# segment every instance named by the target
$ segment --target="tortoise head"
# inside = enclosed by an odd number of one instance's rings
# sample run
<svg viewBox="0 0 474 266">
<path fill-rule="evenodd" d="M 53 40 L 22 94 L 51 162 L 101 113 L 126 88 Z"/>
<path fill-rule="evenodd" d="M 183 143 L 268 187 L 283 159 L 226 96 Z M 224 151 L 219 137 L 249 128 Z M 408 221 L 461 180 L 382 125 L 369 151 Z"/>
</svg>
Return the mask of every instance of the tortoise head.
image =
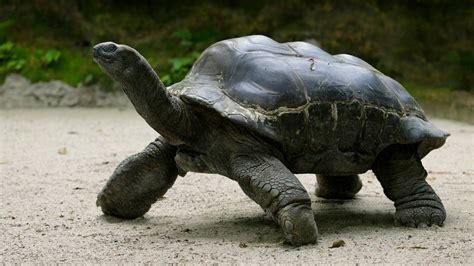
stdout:
<svg viewBox="0 0 474 266">
<path fill-rule="evenodd" d="M 200 131 L 189 129 L 194 128 L 199 124 L 197 119 L 184 103 L 175 96 L 169 93 L 167 89 L 151 66 L 143 56 L 134 49 L 129 46 L 110 42 L 105 42 L 94 45 L 93 52 L 93 60 L 100 66 L 104 72 L 114 80 L 119 82 L 123 90 L 134 106 L 137 111 L 145 120 L 149 125 L 164 137 L 172 144 L 179 144 L 186 143 L 185 140 L 194 138 L 195 133 Z"/>
<path fill-rule="evenodd" d="M 126 45 L 122 45 L 111 42 L 104 42 L 94 46 L 93 51 L 93 59 L 110 77 L 118 81 L 125 81 L 133 77 L 136 73 L 140 71 L 140 65 L 146 64 L 146 60 L 134 49 Z"/>
</svg>

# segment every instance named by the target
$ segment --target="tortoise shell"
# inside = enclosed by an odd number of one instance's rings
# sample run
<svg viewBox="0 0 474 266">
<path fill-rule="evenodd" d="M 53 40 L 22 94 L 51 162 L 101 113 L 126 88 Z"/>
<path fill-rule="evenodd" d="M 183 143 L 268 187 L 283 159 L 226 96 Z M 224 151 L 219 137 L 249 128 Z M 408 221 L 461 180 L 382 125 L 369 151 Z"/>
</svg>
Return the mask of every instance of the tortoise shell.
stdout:
<svg viewBox="0 0 474 266">
<path fill-rule="evenodd" d="M 225 40 L 216 43 L 205 50 L 184 79 L 169 88 L 170 92 L 188 104 L 215 111 L 223 117 L 256 133 L 275 143 L 285 156 L 288 165 L 295 172 L 299 172 L 336 173 L 341 174 L 345 173 L 364 172 L 369 169 L 377 154 L 387 146 L 398 143 L 403 144 L 417 143 L 419 156 L 423 157 L 430 151 L 443 145 L 448 134 L 434 127 L 427 119 L 423 111 L 412 96 L 400 84 L 357 57 L 343 54 L 333 56 L 311 44 L 303 42 L 279 43 L 267 37 L 258 35 Z"/>
</svg>

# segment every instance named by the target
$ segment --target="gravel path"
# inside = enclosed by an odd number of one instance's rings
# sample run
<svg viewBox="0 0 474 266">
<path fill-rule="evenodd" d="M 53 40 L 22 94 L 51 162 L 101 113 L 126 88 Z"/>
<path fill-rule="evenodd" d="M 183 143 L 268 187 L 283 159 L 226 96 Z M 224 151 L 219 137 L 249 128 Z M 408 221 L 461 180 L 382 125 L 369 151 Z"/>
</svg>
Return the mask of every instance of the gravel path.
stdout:
<svg viewBox="0 0 474 266">
<path fill-rule="evenodd" d="M 44 109 L 40 110 L 0 110 L 0 262 L 65 262 L 69 263 L 126 262 L 217 263 L 429 263 L 474 263 L 474 126 L 445 120 L 434 120 L 435 124 L 452 134 L 445 146 L 427 156 L 423 162 L 430 171 L 429 181 L 444 201 L 448 214 L 444 227 L 430 227 L 411 229 L 396 227 L 392 218 L 394 211 L 392 203 L 384 196 L 380 185 L 371 172 L 363 175 L 364 187 L 355 200 L 347 201 L 324 200 L 314 196 L 315 180 L 314 175 L 300 175 L 300 179 L 311 195 L 320 233 L 319 244 L 297 248 L 293 248 L 282 243 L 282 235 L 274 224 L 265 218 L 259 207 L 244 195 L 233 181 L 218 175 L 192 174 L 179 178 L 172 189 L 144 217 L 129 221 L 103 216 L 95 204 L 96 195 L 118 163 L 127 156 L 139 151 L 157 136 L 134 111 L 111 109 Z M 335 240 L 345 240 L 345 247 L 329 248 Z"/>
</svg>

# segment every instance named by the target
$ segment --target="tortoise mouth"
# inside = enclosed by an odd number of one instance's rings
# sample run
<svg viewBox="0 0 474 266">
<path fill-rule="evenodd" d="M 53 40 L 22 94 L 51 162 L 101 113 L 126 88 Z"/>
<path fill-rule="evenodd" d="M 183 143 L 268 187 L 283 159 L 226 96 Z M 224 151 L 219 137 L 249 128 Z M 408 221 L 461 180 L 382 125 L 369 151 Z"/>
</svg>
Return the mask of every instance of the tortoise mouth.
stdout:
<svg viewBox="0 0 474 266">
<path fill-rule="evenodd" d="M 94 46 L 93 49 L 93 60 L 99 63 L 110 63 L 114 58 L 116 54 L 118 47 L 115 43 L 109 42 L 104 42 L 106 43 L 101 43 Z"/>
</svg>

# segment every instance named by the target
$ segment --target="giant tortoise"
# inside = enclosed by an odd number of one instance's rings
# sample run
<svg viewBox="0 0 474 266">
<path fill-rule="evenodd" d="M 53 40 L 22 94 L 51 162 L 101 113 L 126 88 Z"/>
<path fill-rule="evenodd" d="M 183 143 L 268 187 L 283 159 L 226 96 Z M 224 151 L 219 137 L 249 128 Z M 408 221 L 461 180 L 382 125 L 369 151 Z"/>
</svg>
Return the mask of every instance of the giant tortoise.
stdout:
<svg viewBox="0 0 474 266">
<path fill-rule="evenodd" d="M 408 226 L 442 224 L 446 216 L 443 204 L 432 188 L 425 180 L 427 173 L 420 160 L 432 150 L 443 146 L 448 135 L 428 121 L 422 109 L 404 87 L 359 58 L 346 54 L 332 55 L 313 45 L 303 42 L 279 43 L 265 36 L 248 36 L 218 42 L 205 50 L 182 81 L 166 88 L 145 58 L 131 47 L 108 42 L 97 44 L 93 50 L 93 58 L 109 76 L 120 83 L 137 111 L 160 136 L 141 152 L 126 159 L 118 166 L 98 196 L 97 203 L 105 214 L 126 218 L 135 218 L 143 215 L 174 183 L 178 175 L 183 176 L 188 172 L 214 173 L 226 176 L 237 182 L 245 194 L 262 207 L 281 228 L 287 241 L 294 245 L 316 243 L 318 232 L 309 195 L 295 174 L 314 173 L 317 177 L 316 195 L 325 198 L 352 198 L 363 186 L 358 175 L 371 169 L 380 182 L 387 197 L 396 203 L 395 219 L 401 224 Z"/>
</svg>

